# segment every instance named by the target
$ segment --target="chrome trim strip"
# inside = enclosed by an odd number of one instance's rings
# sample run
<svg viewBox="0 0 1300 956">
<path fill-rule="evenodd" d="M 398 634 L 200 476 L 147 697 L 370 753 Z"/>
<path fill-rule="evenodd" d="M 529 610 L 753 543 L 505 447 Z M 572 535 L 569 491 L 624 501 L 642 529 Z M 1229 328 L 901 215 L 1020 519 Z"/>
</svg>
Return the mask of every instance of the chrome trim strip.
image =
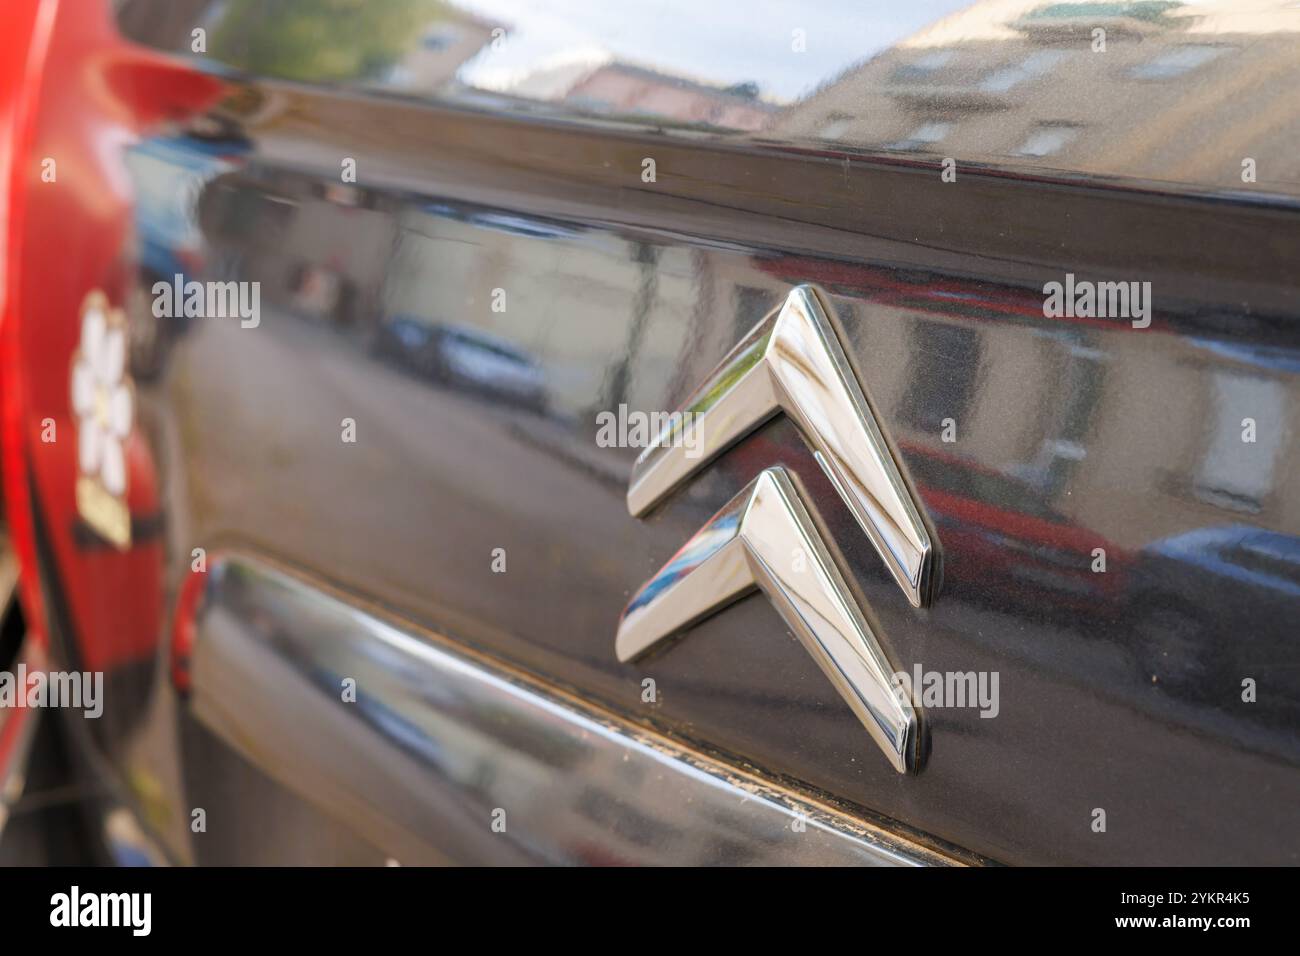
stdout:
<svg viewBox="0 0 1300 956">
<path fill-rule="evenodd" d="M 796 286 L 781 308 L 760 321 L 678 410 L 692 415 L 678 415 L 636 461 L 627 497 L 630 514 L 640 518 L 723 451 L 781 411 L 789 415 L 811 447 L 816 458 L 914 607 L 928 603 L 932 542 L 918 508 L 899 471 L 837 335 L 812 287 Z M 691 443 L 680 440 L 686 428 L 695 429 Z"/>
<path fill-rule="evenodd" d="M 405 863 L 855 864 L 876 865 L 950 864 L 958 861 L 795 792 L 773 785 L 450 645 L 441 639 L 400 628 L 257 558 L 210 555 L 210 580 L 196 629 L 191 707 L 202 723 L 287 787 L 351 825 L 382 851 Z M 345 704 L 339 690 L 345 676 L 357 681 L 357 701 Z M 505 810 L 505 832 L 492 829 L 495 810 Z"/>
<path fill-rule="evenodd" d="M 726 505 L 632 598 L 621 618 L 615 648 L 619 661 L 633 660 L 663 641 L 757 589 L 767 595 L 785 621 L 865 727 L 897 771 L 906 772 L 915 766 L 917 716 L 910 701 L 892 685 L 889 663 L 784 468 L 768 468 Z"/>
<path fill-rule="evenodd" d="M 0 766 L 0 839 L 2 837 L 12 812 L 22 798 L 26 788 L 28 770 L 38 723 L 41 717 L 39 712 L 23 708 L 6 715 L 0 711 L 0 740 L 9 734 L 15 735 L 5 764 Z M 45 668 L 43 656 L 34 654 L 26 646 L 17 659 L 25 662 L 27 667 L 34 670 Z"/>
<path fill-rule="evenodd" d="M 39 711 L 26 708 L 11 710 L 0 708 L 0 836 L 2 836 L 12 811 L 22 796 L 26 786 L 27 771 L 40 715 Z M 17 589 L 19 574 L 18 563 L 7 542 L 0 535 L 0 620 L 13 613 L 18 600 Z M 21 665 L 29 672 L 44 671 L 47 665 L 45 650 L 26 633 L 12 663 L 0 662 L 1 667 L 13 667 L 16 672 Z"/>
</svg>

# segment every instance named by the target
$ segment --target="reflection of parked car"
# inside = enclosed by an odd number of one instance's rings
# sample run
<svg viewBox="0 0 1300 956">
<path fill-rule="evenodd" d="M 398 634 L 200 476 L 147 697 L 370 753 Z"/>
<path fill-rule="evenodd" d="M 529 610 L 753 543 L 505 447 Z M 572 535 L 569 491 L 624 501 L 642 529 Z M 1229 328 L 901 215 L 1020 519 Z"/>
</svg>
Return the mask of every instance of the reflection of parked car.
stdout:
<svg viewBox="0 0 1300 956">
<path fill-rule="evenodd" d="M 421 376 L 542 412 L 547 408 L 543 372 L 533 357 L 502 338 L 468 327 L 437 325 L 415 316 L 398 315 L 381 324 L 371 345 L 375 354 L 393 359 Z"/>
<path fill-rule="evenodd" d="M 531 356 L 502 339 L 475 329 L 464 327 L 448 327 L 443 330 L 440 341 L 440 350 L 445 377 L 450 381 L 468 388 L 544 411 L 546 403 L 543 376 L 540 368 Z"/>
<path fill-rule="evenodd" d="M 375 355 L 394 360 L 399 364 L 426 377 L 435 378 L 442 377 L 439 355 L 439 330 L 429 322 L 407 315 L 397 315 L 379 324 L 370 347 Z"/>
<path fill-rule="evenodd" d="M 1281 694 L 1293 700 L 1300 696 L 1300 644 L 1296 643 L 1294 604 L 1300 596 L 1300 538 L 1240 524 L 1202 528 L 1156 542 L 1143 551 L 1134 570 L 1135 652 L 1144 671 L 1176 691 L 1204 688 L 1215 673 L 1229 675 L 1226 679 L 1237 680 L 1266 673 L 1285 682 L 1286 689 L 1272 695 L 1275 702 Z M 1233 602 L 1213 602 L 1217 614 L 1207 615 L 1203 594 L 1233 593 Z"/>
</svg>

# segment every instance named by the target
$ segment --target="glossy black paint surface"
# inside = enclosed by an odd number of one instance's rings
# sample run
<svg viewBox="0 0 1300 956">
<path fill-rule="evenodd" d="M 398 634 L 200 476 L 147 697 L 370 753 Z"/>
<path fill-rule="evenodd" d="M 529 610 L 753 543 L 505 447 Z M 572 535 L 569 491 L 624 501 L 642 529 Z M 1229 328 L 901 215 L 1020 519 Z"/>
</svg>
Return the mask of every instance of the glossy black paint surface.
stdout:
<svg viewBox="0 0 1300 956">
<path fill-rule="evenodd" d="M 1300 234 L 1290 200 L 1215 191 L 1219 178 L 1192 176 L 1177 186 L 1057 175 L 1018 166 L 959 168 L 957 182 L 943 182 L 938 157 L 851 155 L 831 145 L 739 143 L 481 111 L 320 85 L 236 80 L 213 118 L 168 140 L 172 151 L 222 155 L 220 168 L 207 167 L 195 215 L 209 276 L 261 282 L 261 325 L 202 319 L 177 336 L 138 387 L 165 476 L 170 571 L 179 581 L 193 546 L 260 552 L 460 642 L 720 754 L 992 859 L 1016 863 L 1288 863 L 1300 857 L 1300 649 L 1294 640 L 1300 575 L 1300 501 L 1294 419 L 1300 406 Z M 944 578 L 931 609 L 910 608 L 787 421 L 777 420 L 737 446 L 645 522 L 628 517 L 624 497 L 634 450 L 597 447 L 596 414 L 615 409 L 670 410 L 789 289 L 807 281 L 827 293 L 864 385 L 937 533 Z M 612 647 L 623 603 L 706 519 L 761 469 L 777 462 L 796 474 L 857 579 L 885 649 L 900 670 L 998 671 L 1001 711 L 926 709 L 927 761 L 918 776 L 896 776 L 768 605 L 748 598 L 648 662 L 620 666 Z M 1045 318 L 1042 286 L 1070 274 L 1096 280 L 1151 281 L 1153 323 Z M 1242 679 L 1258 681 L 1258 702 L 1242 702 Z M 641 702 L 645 677 L 657 681 L 658 703 Z M 1092 832 L 1093 809 L 1106 809 L 1107 833 Z M 346 158 L 356 160 L 357 182 L 339 181 Z M 642 181 L 643 158 L 656 159 L 656 182 Z M 1242 418 L 1255 419 L 1256 441 L 1242 442 Z M 350 417 L 358 440 L 339 440 Z"/>
</svg>

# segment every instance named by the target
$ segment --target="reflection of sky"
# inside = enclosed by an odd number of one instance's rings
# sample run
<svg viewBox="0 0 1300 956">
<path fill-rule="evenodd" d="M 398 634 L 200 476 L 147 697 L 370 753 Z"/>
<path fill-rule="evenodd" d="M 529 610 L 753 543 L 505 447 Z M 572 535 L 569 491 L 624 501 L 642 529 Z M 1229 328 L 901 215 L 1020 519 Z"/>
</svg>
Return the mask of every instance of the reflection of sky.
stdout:
<svg viewBox="0 0 1300 956">
<path fill-rule="evenodd" d="M 576 57 L 604 52 L 633 64 L 721 86 L 748 81 L 758 82 L 763 97 L 783 102 L 795 99 L 849 67 L 877 53 L 936 20 L 968 4 L 967 0 L 815 0 L 803 3 L 789 0 L 599 0 L 550 0 L 542 5 L 533 0 L 455 0 L 455 5 L 508 29 L 499 50 L 486 50 L 468 65 L 459 78 L 470 85 L 502 91 L 531 71 Z M 806 32 L 806 53 L 792 52 L 792 31 L 798 27 Z M 762 63 L 762 76 L 754 75 L 754 63 Z"/>
</svg>

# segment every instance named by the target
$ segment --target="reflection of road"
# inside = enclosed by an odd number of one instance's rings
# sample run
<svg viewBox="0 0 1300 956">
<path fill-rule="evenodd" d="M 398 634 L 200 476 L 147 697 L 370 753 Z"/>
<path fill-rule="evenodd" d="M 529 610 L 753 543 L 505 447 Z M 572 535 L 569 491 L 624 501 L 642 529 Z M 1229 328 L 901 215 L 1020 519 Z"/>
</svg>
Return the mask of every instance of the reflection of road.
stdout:
<svg viewBox="0 0 1300 956">
<path fill-rule="evenodd" d="M 391 590 L 380 599 L 421 595 L 430 621 L 470 639 L 490 619 L 514 635 L 532 637 L 539 607 L 551 618 L 568 615 L 572 626 L 612 632 L 622 605 L 600 606 L 590 595 L 622 593 L 628 588 L 617 563 L 617 542 L 644 548 L 643 531 L 627 518 L 620 484 L 602 482 L 510 435 L 520 416 L 424 383 L 355 354 L 345 339 L 292 318 L 271 315 L 257 331 L 211 322 L 203 330 L 204 361 L 191 367 L 194 417 L 215 416 L 211 426 L 193 430 L 190 479 L 200 485 L 199 514 L 206 500 L 245 514 L 256 543 L 272 553 L 326 555 L 357 539 L 374 540 L 357 577 L 385 582 Z M 534 593 L 527 585 L 546 580 L 538 568 L 563 569 L 564 591 L 558 594 Z M 495 547 L 507 550 L 507 570 L 499 588 L 486 580 Z M 549 503 L 544 517 L 521 507 L 519 476 L 526 474 L 531 498 Z M 334 504 L 332 515 L 307 509 L 304 487 Z M 342 444 L 340 422 L 346 417 L 357 420 L 357 444 Z M 384 489 L 419 481 L 421 495 L 387 496 Z M 258 541 L 257 528 L 285 531 L 289 537 Z M 550 423 L 523 420 L 523 428 L 552 429 Z M 242 397 L 258 395 L 258 404 L 241 405 Z M 584 600 L 564 603 L 566 594 L 583 594 Z M 392 506 L 397 496 L 409 505 L 401 511 Z M 472 603 L 490 595 L 491 606 Z"/>
<path fill-rule="evenodd" d="M 179 352 L 180 410 L 199 542 L 227 534 L 331 578 L 336 567 L 374 600 L 540 673 L 558 673 L 601 702 L 639 717 L 640 679 L 655 676 L 662 696 L 655 714 L 679 730 L 820 786 L 851 773 L 863 789 L 842 794 L 906 816 L 907 807 L 1002 807 L 1010 819 L 1032 819 L 1058 842 L 1040 847 L 1043 862 L 1069 862 L 1097 852 L 1087 841 L 1112 840 L 1115 856 L 1138 862 L 1197 863 L 1198 831 L 1237 829 L 1221 812 L 1224 805 L 1248 806 L 1260 787 L 1299 794 L 1294 774 L 1282 762 L 1260 761 L 1254 749 L 1293 752 L 1295 744 L 1243 720 L 1224 724 L 1234 696 L 1225 693 L 1214 728 L 1233 727 L 1212 746 L 1173 727 L 1212 728 L 1202 712 L 1138 681 L 1117 629 L 1095 633 L 970 605 L 947 593 L 930 612 L 914 612 L 887 589 L 867 588 L 885 643 L 900 668 L 1000 671 L 1000 716 L 984 721 L 975 709 L 927 712 L 934 750 L 922 775 L 894 780 L 812 660 L 808 658 L 762 599 L 749 599 L 700 627 L 671 651 L 630 669 L 615 663 L 612 640 L 623 602 L 710 514 L 682 502 L 643 523 L 627 517 L 622 483 L 547 449 L 552 440 L 576 442 L 573 431 L 527 414 L 437 389 L 361 355 L 346 337 L 273 313 L 254 331 L 218 321 L 202 323 L 190 341 L 202 347 L 202 363 Z M 923 823 L 952 841 L 1023 859 L 1025 846 L 988 846 L 988 819 L 965 819 L 957 809 L 933 812 Z M 1008 759 L 1045 769 L 1033 793 L 1012 789 Z M 1242 857 L 1294 862 L 1285 840 L 1270 846 L 1242 844 Z M 1102 838 L 1087 828 L 1093 807 L 1107 808 L 1111 835 Z M 1069 756 L 1107 752 L 1097 741 L 1114 741 L 1113 759 L 1083 766 Z M 507 573 L 489 578 L 493 548 L 507 549 Z M 357 445 L 340 442 L 340 421 L 357 419 Z M 1153 814 L 1150 803 L 1182 793 L 1187 799 Z M 1201 800 L 1208 766 L 1215 767 L 1214 794 Z M 631 451 L 608 453 L 630 470 Z M 237 526 L 213 524 L 222 513 Z"/>
</svg>

